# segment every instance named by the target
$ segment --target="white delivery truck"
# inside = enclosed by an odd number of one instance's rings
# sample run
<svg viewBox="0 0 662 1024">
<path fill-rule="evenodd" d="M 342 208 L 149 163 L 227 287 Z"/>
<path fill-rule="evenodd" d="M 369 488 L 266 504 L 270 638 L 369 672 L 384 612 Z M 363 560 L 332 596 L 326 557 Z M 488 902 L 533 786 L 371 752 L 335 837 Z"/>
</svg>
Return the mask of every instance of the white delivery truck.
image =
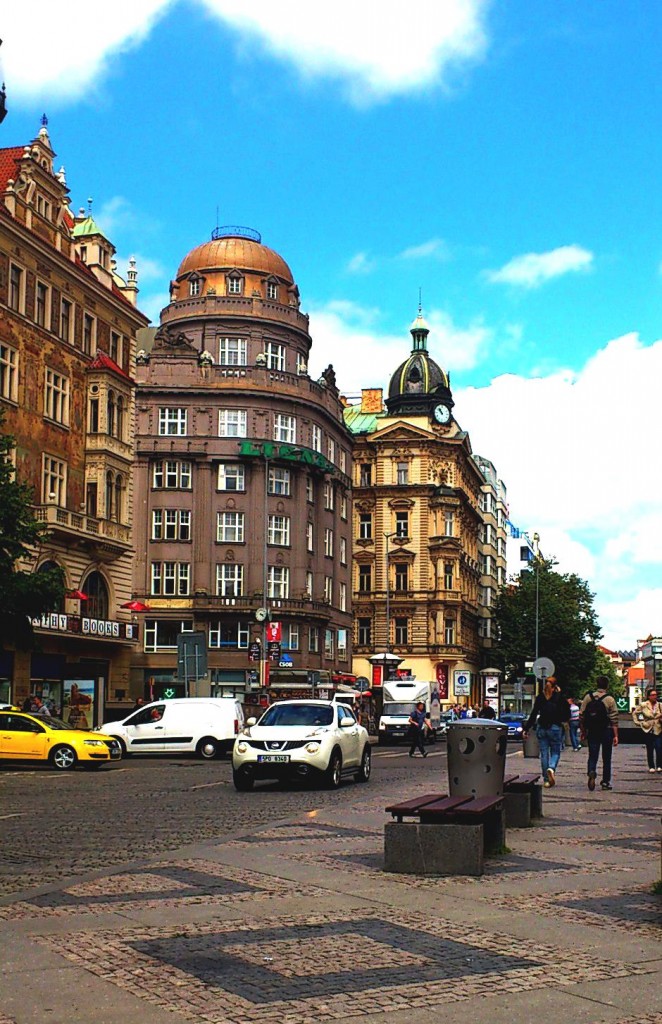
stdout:
<svg viewBox="0 0 662 1024">
<path fill-rule="evenodd" d="M 408 734 L 408 720 L 415 705 L 422 701 L 425 705 L 426 713 L 429 717 L 431 729 L 427 734 L 428 742 L 435 742 L 440 729 L 441 717 L 441 709 L 439 695 L 439 688 L 437 682 L 419 681 L 412 679 L 401 679 L 383 683 L 383 706 L 378 729 L 378 744 L 396 743 L 406 738 Z"/>
</svg>

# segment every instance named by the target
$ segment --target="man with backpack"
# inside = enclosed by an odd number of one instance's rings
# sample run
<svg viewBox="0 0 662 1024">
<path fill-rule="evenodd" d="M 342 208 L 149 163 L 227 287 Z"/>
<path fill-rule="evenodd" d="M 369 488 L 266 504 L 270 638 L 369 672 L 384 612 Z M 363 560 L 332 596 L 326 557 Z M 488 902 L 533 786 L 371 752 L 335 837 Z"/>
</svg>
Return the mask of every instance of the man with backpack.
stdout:
<svg viewBox="0 0 662 1024">
<path fill-rule="evenodd" d="M 588 788 L 591 792 L 595 789 L 599 756 L 602 752 L 602 773 L 601 790 L 611 790 L 611 768 L 613 747 L 618 745 L 618 709 L 614 698 L 607 693 L 608 681 L 606 676 L 600 675 L 596 681 L 596 690 L 586 694 L 580 708 L 580 722 L 582 739 L 586 739 L 588 746 Z"/>
</svg>

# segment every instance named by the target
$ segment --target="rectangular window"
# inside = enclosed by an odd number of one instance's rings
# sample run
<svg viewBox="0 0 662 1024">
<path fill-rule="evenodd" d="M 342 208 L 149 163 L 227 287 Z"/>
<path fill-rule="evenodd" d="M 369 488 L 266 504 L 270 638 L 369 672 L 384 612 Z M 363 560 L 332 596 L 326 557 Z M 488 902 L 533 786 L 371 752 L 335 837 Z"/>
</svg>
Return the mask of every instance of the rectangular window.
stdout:
<svg viewBox="0 0 662 1024">
<path fill-rule="evenodd" d="M 314 551 L 314 527 L 312 522 L 306 522 L 306 547 L 308 552 L 313 553 Z"/>
<path fill-rule="evenodd" d="M 455 620 L 452 618 L 446 618 L 444 621 L 444 643 L 447 645 L 453 645 L 455 642 Z"/>
<path fill-rule="evenodd" d="M 331 660 L 334 656 L 334 631 L 331 629 L 325 629 L 324 634 L 324 657 Z"/>
<path fill-rule="evenodd" d="M 110 335 L 110 357 L 118 366 L 122 366 L 123 352 L 123 343 L 122 336 L 117 332 L 111 330 Z"/>
<path fill-rule="evenodd" d="M 324 508 L 329 511 L 333 511 L 335 506 L 335 491 L 334 486 L 331 482 L 324 483 Z"/>
<path fill-rule="evenodd" d="M 308 648 L 310 653 L 319 653 L 319 627 L 311 626 L 309 629 L 309 644 Z"/>
<path fill-rule="evenodd" d="M 341 497 L 340 508 L 340 516 L 343 521 L 347 521 L 348 515 L 348 505 L 347 496 L 343 493 Z"/>
<path fill-rule="evenodd" d="M 407 564 L 395 563 L 395 591 L 407 591 L 409 588 L 409 568 Z"/>
<path fill-rule="evenodd" d="M 164 407 L 159 409 L 159 417 L 158 432 L 160 436 L 169 435 L 185 436 L 187 433 L 187 409 L 182 407 Z"/>
<path fill-rule="evenodd" d="M 346 451 L 341 447 L 339 454 L 339 467 L 341 472 L 346 473 L 346 469 L 347 455 Z"/>
<path fill-rule="evenodd" d="M 358 617 L 357 634 L 357 640 L 359 645 L 368 647 L 372 646 L 372 620 L 368 617 Z"/>
<path fill-rule="evenodd" d="M 320 427 L 314 424 L 311 429 L 311 446 L 314 451 L 321 452 L 322 448 L 322 431 Z"/>
<path fill-rule="evenodd" d="M 217 541 L 224 543 L 243 543 L 244 539 L 244 514 L 241 512 L 217 512 Z"/>
<path fill-rule="evenodd" d="M 247 649 L 249 644 L 249 624 L 224 620 L 217 620 L 209 625 L 209 647 L 219 649 Z"/>
<path fill-rule="evenodd" d="M 347 643 L 348 629 L 338 629 L 337 634 L 337 655 L 339 661 L 347 661 Z"/>
<path fill-rule="evenodd" d="M 372 468 L 371 464 L 363 464 L 360 466 L 359 479 L 359 485 L 362 487 L 368 487 L 372 486 Z"/>
<path fill-rule="evenodd" d="M 191 463 L 186 461 L 170 460 L 153 462 L 152 485 L 154 489 L 191 489 Z"/>
<path fill-rule="evenodd" d="M 451 511 L 446 511 L 444 515 L 444 535 L 447 537 L 454 537 L 454 513 Z"/>
<path fill-rule="evenodd" d="M 0 343 L 0 397 L 16 403 L 18 399 L 18 352 L 13 348 L 1 342 Z"/>
<path fill-rule="evenodd" d="M 189 280 L 189 295 L 192 297 L 198 297 L 201 293 L 201 280 L 198 278 L 194 278 Z"/>
<path fill-rule="evenodd" d="M 61 507 L 66 506 L 66 483 L 67 467 L 65 462 L 44 453 L 42 467 L 42 502 L 55 504 Z"/>
<path fill-rule="evenodd" d="M 219 412 L 219 428 L 218 432 L 220 437 L 245 437 L 247 428 L 247 414 L 245 410 L 233 409 L 221 409 Z"/>
<path fill-rule="evenodd" d="M 69 379 L 47 368 L 45 369 L 44 416 L 54 421 L 65 426 L 69 424 Z"/>
<path fill-rule="evenodd" d="M 292 651 L 297 651 L 299 648 L 299 628 L 298 624 L 291 624 L 288 626 L 283 624 L 282 643 L 284 649 Z"/>
<path fill-rule="evenodd" d="M 35 296 L 35 322 L 43 328 L 49 328 L 49 287 L 45 284 L 38 281 L 36 285 Z"/>
<path fill-rule="evenodd" d="M 22 313 L 24 308 L 24 271 L 14 263 L 10 264 L 9 277 L 8 302 L 10 308 L 17 312 Z"/>
<path fill-rule="evenodd" d="M 395 533 L 398 538 L 405 538 L 409 536 L 409 512 L 396 512 L 395 519 Z"/>
<path fill-rule="evenodd" d="M 339 551 L 340 561 L 341 565 L 347 565 L 347 539 L 344 537 L 340 537 L 340 546 Z"/>
<path fill-rule="evenodd" d="M 241 491 L 245 490 L 245 469 L 243 465 L 231 463 L 227 464 L 220 463 L 218 469 L 217 486 L 218 490 L 231 491 Z"/>
<path fill-rule="evenodd" d="M 290 518 L 282 515 L 269 515 L 268 520 L 268 543 L 280 546 L 288 546 L 290 543 Z"/>
<path fill-rule="evenodd" d="M 281 371 L 285 371 L 285 346 L 274 342 L 267 342 L 265 349 L 265 353 L 267 357 L 267 368 L 271 370 Z"/>
<path fill-rule="evenodd" d="M 72 317 L 73 306 L 72 302 L 63 298 L 61 299 L 60 314 L 59 335 L 61 339 L 67 342 L 71 342 L 71 333 L 73 322 L 73 315 Z"/>
<path fill-rule="evenodd" d="M 327 441 L 327 458 L 331 463 L 335 463 L 336 451 L 336 447 L 334 439 L 329 438 Z"/>
<path fill-rule="evenodd" d="M 147 619 L 145 623 L 144 634 L 144 651 L 151 652 L 165 650 L 177 650 L 178 634 L 182 632 L 193 632 L 193 621 L 179 621 Z"/>
<path fill-rule="evenodd" d="M 290 496 L 291 492 L 291 471 L 287 469 L 269 467 L 268 493 L 271 495 Z"/>
<path fill-rule="evenodd" d="M 454 583 L 454 565 L 451 561 L 444 563 L 444 588 L 447 590 L 452 590 Z"/>
<path fill-rule="evenodd" d="M 359 513 L 359 539 L 368 540 L 372 539 L 372 513 Z"/>
<path fill-rule="evenodd" d="M 394 620 L 394 640 L 396 645 L 405 645 L 409 643 L 409 620 L 406 618 L 396 617 Z"/>
<path fill-rule="evenodd" d="M 230 563 L 224 563 L 216 565 L 216 592 L 217 596 L 228 597 L 239 597 L 243 595 L 244 566 L 240 564 Z"/>
<path fill-rule="evenodd" d="M 312 477 L 308 476 L 306 479 L 306 499 L 310 504 L 314 503 L 314 486 Z"/>
<path fill-rule="evenodd" d="M 87 354 L 92 354 L 95 348 L 96 328 L 96 321 L 94 317 L 88 313 L 84 313 L 83 320 L 82 351 Z"/>
<path fill-rule="evenodd" d="M 239 277 L 231 277 L 227 279 L 227 293 L 231 295 L 240 295 L 242 292 L 242 279 Z"/>
<path fill-rule="evenodd" d="M 284 414 L 276 414 L 274 418 L 274 440 L 287 443 L 296 443 L 296 417 Z"/>
<path fill-rule="evenodd" d="M 245 366 L 247 357 L 247 344 L 246 339 L 225 337 L 219 339 L 219 365 L 241 366 Z"/>
<path fill-rule="evenodd" d="M 276 301 L 278 298 L 278 283 L 269 281 L 271 282 L 267 282 L 267 298 Z"/>
<path fill-rule="evenodd" d="M 396 469 L 396 481 L 398 485 L 406 485 L 409 481 L 409 467 L 407 462 L 398 462 Z"/>
<path fill-rule="evenodd" d="M 312 571 L 306 571 L 306 596 L 311 599 L 313 595 L 314 581 L 314 575 Z"/>
<path fill-rule="evenodd" d="M 359 586 L 358 588 L 360 592 L 370 592 L 372 589 L 372 570 L 370 565 L 360 565 L 358 572 Z"/>
<path fill-rule="evenodd" d="M 307 365 L 305 357 L 301 353 L 297 353 L 296 360 L 296 369 L 297 375 L 307 375 Z"/>
<path fill-rule="evenodd" d="M 345 612 L 347 611 L 347 587 L 345 583 L 341 582 L 339 585 L 339 605 L 340 611 Z"/>
<path fill-rule="evenodd" d="M 326 557 L 333 557 L 334 551 L 334 537 L 333 530 L 329 528 L 325 528 L 324 535 L 324 552 Z"/>
<path fill-rule="evenodd" d="M 289 567 L 281 566 L 268 566 L 268 597 L 274 599 L 287 599 L 289 596 Z"/>
<path fill-rule="evenodd" d="M 187 541 L 191 540 L 191 510 L 165 509 L 154 509 L 152 513 L 152 540 L 158 541 L 162 540 Z"/>
<path fill-rule="evenodd" d="M 151 562 L 151 596 L 188 596 L 190 592 L 190 563 L 180 562 Z"/>
</svg>

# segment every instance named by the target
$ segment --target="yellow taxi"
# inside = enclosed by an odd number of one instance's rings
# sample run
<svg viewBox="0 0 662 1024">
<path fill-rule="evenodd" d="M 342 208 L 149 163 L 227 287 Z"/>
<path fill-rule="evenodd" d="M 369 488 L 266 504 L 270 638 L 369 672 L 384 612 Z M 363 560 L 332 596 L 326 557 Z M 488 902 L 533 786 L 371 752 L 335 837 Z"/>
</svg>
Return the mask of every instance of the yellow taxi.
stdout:
<svg viewBox="0 0 662 1024">
<path fill-rule="evenodd" d="M 56 718 L 4 709 L 0 713 L 0 760 L 23 761 L 47 761 L 60 770 L 72 770 L 78 763 L 98 766 L 120 760 L 122 755 L 121 745 L 114 737 L 91 731 L 75 729 Z"/>
</svg>

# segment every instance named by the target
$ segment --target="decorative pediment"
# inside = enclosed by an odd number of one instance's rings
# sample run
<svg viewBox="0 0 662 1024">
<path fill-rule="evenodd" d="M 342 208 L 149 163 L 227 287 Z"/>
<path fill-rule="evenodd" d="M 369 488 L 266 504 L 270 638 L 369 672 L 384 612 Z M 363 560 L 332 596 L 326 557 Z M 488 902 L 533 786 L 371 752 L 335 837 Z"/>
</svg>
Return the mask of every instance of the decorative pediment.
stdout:
<svg viewBox="0 0 662 1024">
<path fill-rule="evenodd" d="M 393 510 L 412 510 L 415 506 L 415 502 L 414 500 L 402 497 L 398 497 L 390 500 L 388 503 L 389 508 Z"/>
<path fill-rule="evenodd" d="M 386 426 L 371 435 L 371 442 L 377 441 L 382 442 L 388 440 L 410 442 L 415 441 L 428 442 L 433 435 L 431 430 L 420 427 L 401 421 L 397 421 Z"/>
</svg>

